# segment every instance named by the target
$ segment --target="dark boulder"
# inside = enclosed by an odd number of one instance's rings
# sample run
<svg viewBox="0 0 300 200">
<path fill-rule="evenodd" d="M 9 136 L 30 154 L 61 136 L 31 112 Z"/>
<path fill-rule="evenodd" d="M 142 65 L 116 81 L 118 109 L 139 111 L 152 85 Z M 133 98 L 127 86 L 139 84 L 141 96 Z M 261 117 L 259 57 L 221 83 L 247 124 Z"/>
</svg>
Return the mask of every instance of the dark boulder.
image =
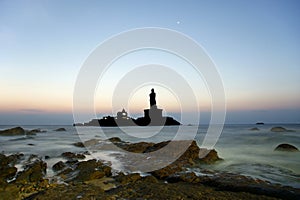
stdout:
<svg viewBox="0 0 300 200">
<path fill-rule="evenodd" d="M 64 128 L 59 128 L 57 129 L 53 130 L 59 132 L 66 131 L 66 129 Z"/>
<path fill-rule="evenodd" d="M 124 142 L 118 137 L 111 137 L 113 138 L 109 138 L 108 140 L 113 143 L 119 143 Z"/>
<path fill-rule="evenodd" d="M 12 162 L 11 156 L 5 156 L 4 154 L 0 154 L 0 186 L 6 185 L 7 184 L 7 180 L 12 179 L 15 175 L 17 171 L 17 168 L 14 167 L 14 163 L 13 165 Z"/>
<path fill-rule="evenodd" d="M 62 156 L 67 159 L 69 160 L 84 159 L 85 159 L 85 155 L 81 154 L 77 154 L 70 152 L 65 152 L 61 154 L 63 155 Z"/>
<path fill-rule="evenodd" d="M 18 163 L 18 161 L 25 155 L 21 153 L 16 153 L 18 154 L 14 154 L 7 156 L 6 156 L 2 154 L 0 154 L 0 167 L 3 166 L 8 166 L 6 165 L 13 166 Z"/>
<path fill-rule="evenodd" d="M 188 172 L 190 173 L 184 173 L 176 174 L 172 175 L 165 180 L 169 182 L 170 183 L 184 182 L 193 183 L 199 183 L 201 179 L 193 172 Z"/>
<path fill-rule="evenodd" d="M 287 132 L 290 131 L 282 127 L 272 127 L 270 131 L 273 132 Z"/>
<path fill-rule="evenodd" d="M 35 135 L 37 133 L 42 133 L 46 132 L 46 131 L 39 129 L 34 129 L 27 132 L 28 135 Z"/>
<path fill-rule="evenodd" d="M 278 151 L 285 151 L 294 152 L 299 151 L 298 148 L 292 145 L 288 144 L 280 144 L 273 150 Z"/>
<path fill-rule="evenodd" d="M 144 152 L 145 153 L 153 152 L 163 148 L 164 147 L 168 144 L 169 144 L 170 141 L 162 141 L 164 142 L 157 143 L 152 145 L 152 144 L 148 147 L 147 148 Z"/>
<path fill-rule="evenodd" d="M 21 127 L 14 127 L 16 128 L 12 128 L 0 131 L 0 136 L 12 136 L 25 135 L 26 133 L 26 131 Z"/>
<path fill-rule="evenodd" d="M 64 162 L 60 161 L 58 162 L 52 166 L 52 169 L 55 171 L 59 171 L 65 168 L 66 166 L 66 164 Z"/>
<path fill-rule="evenodd" d="M 47 165 L 46 163 L 40 160 L 38 160 L 33 163 L 26 166 L 25 169 L 17 174 L 16 182 L 19 183 L 37 182 L 43 180 L 43 178 L 46 173 Z"/>
<path fill-rule="evenodd" d="M 153 175 L 153 176 L 159 179 L 164 179 L 174 174 L 183 170 L 182 166 L 174 164 L 171 164 L 163 168 L 156 170 L 150 173 Z"/>
<path fill-rule="evenodd" d="M 110 167 L 105 165 L 101 162 L 94 159 L 93 160 L 85 161 L 78 163 L 76 168 L 75 170 L 79 172 L 73 181 L 81 182 L 83 181 L 87 181 L 95 179 L 99 179 L 105 176 L 107 177 L 111 176 L 111 169 Z"/>
<path fill-rule="evenodd" d="M 75 142 L 77 143 L 73 143 L 74 146 L 82 148 L 85 147 L 84 143 L 80 142 Z"/>
<path fill-rule="evenodd" d="M 139 173 L 135 173 L 127 175 L 125 175 L 122 173 L 119 174 L 119 175 L 115 177 L 115 180 L 121 184 L 124 185 L 131 183 L 133 183 L 142 178 Z"/>
<path fill-rule="evenodd" d="M 223 159 L 219 158 L 217 152 L 214 150 L 200 149 L 197 144 L 196 141 L 172 141 L 171 146 L 172 144 L 175 148 L 179 146 L 185 145 L 189 144 L 186 142 L 191 142 L 189 147 L 187 149 L 176 161 L 165 167 L 155 171 L 151 172 L 153 176 L 154 176 L 160 179 L 164 179 L 176 173 L 183 171 L 184 167 L 187 167 L 202 163 L 207 164 L 212 164 Z"/>
<path fill-rule="evenodd" d="M 200 154 L 199 154 L 201 158 L 200 157 L 200 162 L 203 163 L 208 164 L 212 164 L 218 161 L 222 161 L 224 159 L 220 158 L 219 157 L 217 151 L 213 149 L 211 150 L 201 149 Z M 208 150 L 208 154 L 207 152 Z"/>
<path fill-rule="evenodd" d="M 147 149 L 148 148 L 154 145 L 154 143 L 142 142 L 138 142 L 140 143 L 133 143 L 120 146 L 120 147 L 126 151 L 132 152 L 135 153 L 142 153 L 146 151 Z"/>
</svg>

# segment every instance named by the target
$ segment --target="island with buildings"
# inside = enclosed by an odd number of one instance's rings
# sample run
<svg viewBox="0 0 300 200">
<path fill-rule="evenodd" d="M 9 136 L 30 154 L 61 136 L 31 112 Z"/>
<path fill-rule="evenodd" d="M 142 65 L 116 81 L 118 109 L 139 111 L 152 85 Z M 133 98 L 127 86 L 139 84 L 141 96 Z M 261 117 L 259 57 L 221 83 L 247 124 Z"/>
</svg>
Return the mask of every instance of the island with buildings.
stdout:
<svg viewBox="0 0 300 200">
<path fill-rule="evenodd" d="M 157 108 L 156 101 L 156 94 L 153 89 L 151 89 L 151 93 L 149 94 L 150 98 L 150 108 L 148 109 L 144 109 L 144 116 L 136 119 L 129 116 L 125 109 L 117 113 L 117 116 L 105 116 L 101 119 L 92 119 L 91 121 L 84 123 L 77 123 L 73 125 L 75 126 L 103 126 L 107 127 L 124 126 L 164 126 L 181 125 L 181 123 L 171 117 L 167 116 L 163 116 L 162 113 L 163 109 L 161 109 Z"/>
</svg>

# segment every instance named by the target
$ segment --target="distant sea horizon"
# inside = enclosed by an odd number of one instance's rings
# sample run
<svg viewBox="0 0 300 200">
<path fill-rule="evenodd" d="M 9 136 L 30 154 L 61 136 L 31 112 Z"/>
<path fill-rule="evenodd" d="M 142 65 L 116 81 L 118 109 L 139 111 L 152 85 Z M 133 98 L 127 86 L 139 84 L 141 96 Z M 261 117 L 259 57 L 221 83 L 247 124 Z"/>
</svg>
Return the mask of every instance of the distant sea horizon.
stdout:
<svg viewBox="0 0 300 200">
<path fill-rule="evenodd" d="M 255 125 L 259 126 L 268 125 L 300 125 L 300 122 L 262 122 L 263 124 L 256 124 L 257 122 L 256 122 L 254 123 L 224 123 L 224 126 L 229 125 Z M 18 123 L 14 124 L 0 124 L 0 126 L 73 126 L 73 124 L 27 124 Z M 185 123 L 180 126 L 197 126 L 197 124 L 190 123 Z M 200 123 L 202 124 L 198 124 L 199 125 L 206 126 L 211 125 L 207 123 Z M 211 124 L 213 125 L 220 125 L 218 124 Z M 257 123 L 260 123 L 262 123 L 260 122 L 259 122 Z"/>
</svg>

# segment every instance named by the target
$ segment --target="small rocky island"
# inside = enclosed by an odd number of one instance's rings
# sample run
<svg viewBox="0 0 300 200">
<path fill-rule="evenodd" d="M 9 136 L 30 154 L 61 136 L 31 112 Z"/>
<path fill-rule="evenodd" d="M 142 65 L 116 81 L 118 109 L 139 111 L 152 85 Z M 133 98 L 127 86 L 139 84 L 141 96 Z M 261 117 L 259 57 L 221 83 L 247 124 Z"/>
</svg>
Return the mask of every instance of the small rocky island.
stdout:
<svg viewBox="0 0 300 200">
<path fill-rule="evenodd" d="M 181 125 L 181 123 L 171 117 L 167 116 L 163 116 L 162 113 L 163 109 L 161 109 L 157 108 L 156 101 L 156 94 L 153 89 L 151 89 L 151 93 L 149 94 L 150 98 L 150 108 L 144 110 L 144 116 L 136 119 L 133 118 L 128 116 L 128 115 L 124 108 L 122 111 L 117 113 L 117 116 L 105 116 L 101 119 L 93 119 L 89 122 L 85 123 L 77 123 L 73 125 L 76 126 L 103 126 L 107 127 L 124 126 L 162 126 Z"/>
</svg>

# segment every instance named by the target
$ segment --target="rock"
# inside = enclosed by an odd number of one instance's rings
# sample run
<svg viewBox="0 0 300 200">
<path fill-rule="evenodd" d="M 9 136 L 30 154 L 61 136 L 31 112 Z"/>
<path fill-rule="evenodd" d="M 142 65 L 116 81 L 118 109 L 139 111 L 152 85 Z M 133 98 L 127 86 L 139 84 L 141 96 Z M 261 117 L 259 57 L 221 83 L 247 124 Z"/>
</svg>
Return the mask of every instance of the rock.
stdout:
<svg viewBox="0 0 300 200">
<path fill-rule="evenodd" d="M 109 178 L 105 177 L 100 179 L 95 179 L 87 181 L 86 181 L 83 183 L 89 185 L 99 187 L 105 191 L 108 191 L 114 188 L 116 188 L 115 181 L 113 178 Z"/>
<path fill-rule="evenodd" d="M 28 135 L 35 135 L 37 133 L 41 133 L 46 132 L 46 131 L 39 129 L 34 129 L 27 132 Z"/>
<path fill-rule="evenodd" d="M 85 147 L 84 143 L 80 142 L 75 142 L 77 143 L 73 143 L 74 146 L 82 148 Z"/>
<path fill-rule="evenodd" d="M 13 200 L 22 199 L 19 193 L 19 189 L 16 185 L 10 184 L 4 187 L 0 187 L 0 199 L 5 200 L 10 200 L 15 199 Z"/>
<path fill-rule="evenodd" d="M 154 143 L 142 142 L 138 142 L 140 143 L 132 143 L 124 145 L 118 146 L 124 149 L 126 151 L 132 152 L 135 153 L 142 153 L 146 151 L 147 149 L 148 148 L 154 145 Z"/>
<path fill-rule="evenodd" d="M 257 122 L 256 125 L 264 125 L 264 123 L 262 122 Z"/>
<path fill-rule="evenodd" d="M 2 186 L 7 184 L 7 180 L 8 180 L 12 179 L 15 175 L 17 171 L 17 168 L 15 167 L 5 166 L 1 166 L 0 169 L 0 187 L 2 184 Z"/>
<path fill-rule="evenodd" d="M 169 183 L 176 183 L 181 181 L 183 182 L 194 183 L 198 183 L 202 180 L 193 172 L 188 172 L 190 173 L 185 173 L 175 174 L 171 176 L 166 179 Z"/>
<path fill-rule="evenodd" d="M 218 161 L 224 160 L 220 158 L 219 157 L 216 151 L 217 150 L 212 149 L 212 150 L 201 149 L 201 151 L 199 155 L 201 155 L 199 156 L 203 158 L 200 159 L 201 163 L 210 164 L 212 164 Z M 204 151 L 209 151 L 208 153 Z M 201 156 L 204 155 L 204 157 Z M 202 153 L 203 151 L 203 155 Z"/>
<path fill-rule="evenodd" d="M 250 129 L 252 131 L 259 131 L 259 128 L 255 127 Z"/>
<path fill-rule="evenodd" d="M 183 168 L 186 167 L 192 166 L 198 163 L 201 164 L 201 163 L 208 164 L 212 164 L 223 159 L 219 158 L 217 152 L 214 150 L 200 149 L 197 144 L 196 141 L 191 141 L 190 145 L 186 151 L 174 162 L 167 166 L 161 169 L 151 172 L 151 174 L 157 178 L 162 179 L 164 179 L 176 173 L 183 171 Z M 186 145 L 188 141 L 172 141 L 171 145 L 175 146 L 173 147 L 179 146 Z"/>
<path fill-rule="evenodd" d="M 158 150 L 164 147 L 168 144 L 169 144 L 170 141 L 162 141 L 164 142 L 157 143 L 152 145 L 152 142 L 151 144 L 150 142 L 151 145 L 148 147 L 147 148 L 144 152 L 145 153 L 153 152 Z"/>
<path fill-rule="evenodd" d="M 299 151 L 298 148 L 292 145 L 288 144 L 281 144 L 279 145 L 273 150 L 278 151 L 285 151 L 294 152 Z"/>
<path fill-rule="evenodd" d="M 197 144 L 196 141 L 193 140 L 188 148 L 180 157 L 180 158 L 176 161 L 181 162 L 185 165 L 189 164 L 192 165 L 199 160 L 199 157 L 200 149 Z M 178 141 L 178 145 L 180 145 L 181 142 L 185 142 L 183 141 Z"/>
<path fill-rule="evenodd" d="M 72 168 L 68 167 L 64 169 L 57 174 L 59 176 L 64 180 L 70 180 L 75 177 L 71 176 L 73 175 L 74 171 Z"/>
<path fill-rule="evenodd" d="M 53 165 L 52 169 L 55 171 L 59 171 L 65 168 L 66 166 L 66 164 L 64 162 L 61 161 L 57 162 L 57 163 Z"/>
<path fill-rule="evenodd" d="M 150 173 L 154 176 L 159 179 L 164 179 L 178 172 L 182 171 L 182 166 L 180 166 L 175 164 L 171 164 L 167 166 L 158 170 L 156 170 Z"/>
<path fill-rule="evenodd" d="M 22 154 L 14 154 L 9 156 L 3 155 L 5 154 L 0 154 L 0 185 L 1 187 L 5 185 L 7 185 L 7 181 L 11 179 L 16 175 L 17 169 L 17 168 L 13 166 L 17 163 L 17 161 L 24 155 Z"/>
<path fill-rule="evenodd" d="M 143 181 L 147 183 L 158 183 L 158 181 L 154 176 L 150 175 L 147 176 L 142 178 Z"/>
<path fill-rule="evenodd" d="M 113 143 L 117 143 L 124 142 L 118 137 L 111 137 L 113 138 L 109 138 L 108 140 Z"/>
<path fill-rule="evenodd" d="M 43 191 L 32 194 L 26 198 L 24 199 L 29 200 L 92 200 L 101 199 L 110 200 L 114 200 L 113 195 L 109 196 L 108 196 L 100 186 L 92 184 L 76 183 L 78 184 L 59 184 L 48 188 Z M 8 198 L 11 199 L 16 199 L 14 198 Z"/>
<path fill-rule="evenodd" d="M 16 153 L 18 154 L 14 154 L 7 156 L 3 155 L 3 154 L 0 154 L 1 155 L 0 158 L 0 166 L 7 165 L 13 166 L 25 155 L 21 153 Z M 4 158 L 3 156 L 4 156 L 6 157 Z"/>
<path fill-rule="evenodd" d="M 24 135 L 26 134 L 25 130 L 21 127 L 16 127 L 14 128 L 8 129 L 0 131 L 0 136 L 13 136 Z"/>
<path fill-rule="evenodd" d="M 19 183 L 37 182 L 43 179 L 43 177 L 46 173 L 47 165 L 46 163 L 40 160 L 38 160 L 33 163 L 25 167 L 24 171 L 18 173 L 17 175 L 16 182 Z"/>
<path fill-rule="evenodd" d="M 98 142 L 101 140 L 95 139 L 92 139 L 88 140 L 84 142 L 84 146 L 94 146 L 100 143 Z"/>
<path fill-rule="evenodd" d="M 288 132 L 288 130 L 282 127 L 273 127 L 273 129 L 272 127 L 270 131 L 275 132 Z"/>
<path fill-rule="evenodd" d="M 76 169 L 74 170 L 78 171 L 78 173 L 74 180 L 75 181 L 79 181 L 79 182 L 92 180 L 95 179 L 99 179 L 105 176 L 107 177 L 111 176 L 111 169 L 110 167 L 105 165 L 99 161 L 96 161 L 94 158 L 93 160 L 85 161 L 78 163 Z"/>
<path fill-rule="evenodd" d="M 56 129 L 53 131 L 63 132 L 61 131 L 66 131 L 66 129 L 64 128 L 60 128 Z"/>
<path fill-rule="evenodd" d="M 115 176 L 115 180 L 119 182 L 123 185 L 124 185 L 135 182 L 138 180 L 140 180 L 142 178 L 139 173 L 135 173 L 127 175 L 125 175 L 122 173 L 120 173 L 116 178 Z"/>
<path fill-rule="evenodd" d="M 65 158 L 70 159 L 68 160 L 80 159 L 84 159 L 85 157 L 85 155 L 81 154 L 77 154 L 70 152 L 65 152 L 61 154 L 63 155 L 62 156 Z"/>
</svg>

